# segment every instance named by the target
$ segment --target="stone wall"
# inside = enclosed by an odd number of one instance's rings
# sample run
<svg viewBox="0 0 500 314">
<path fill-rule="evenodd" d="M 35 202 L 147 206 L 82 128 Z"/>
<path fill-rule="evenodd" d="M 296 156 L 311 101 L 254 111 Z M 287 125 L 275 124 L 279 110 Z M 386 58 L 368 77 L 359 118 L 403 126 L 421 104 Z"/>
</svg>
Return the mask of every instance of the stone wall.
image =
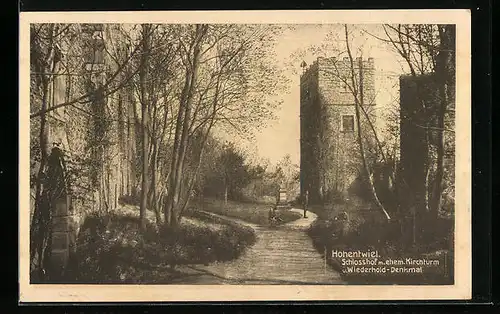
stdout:
<svg viewBox="0 0 500 314">
<path fill-rule="evenodd" d="M 319 201 L 321 197 L 319 154 L 320 134 L 321 125 L 320 98 L 318 87 L 318 69 L 316 62 L 301 76 L 300 101 L 301 156 L 300 165 L 300 189 L 302 197 L 307 189 L 309 192 L 309 202 L 315 202 Z"/>
<path fill-rule="evenodd" d="M 374 77 L 375 73 L 375 63 L 373 58 L 362 60 L 358 58 L 354 59 L 352 69 L 350 59 L 346 58 L 337 60 L 336 58 L 318 58 L 318 72 L 319 92 L 321 95 L 321 100 L 323 104 L 347 105 L 353 105 L 355 102 L 352 87 L 356 86 L 359 94 L 360 76 L 361 73 L 363 77 L 363 83 L 364 105 L 375 104 L 375 97 L 376 93 Z M 352 83 L 353 72 L 354 72 L 355 84 Z"/>
<path fill-rule="evenodd" d="M 344 105 L 340 106 L 330 105 L 325 108 L 325 127 L 323 135 L 324 137 L 324 152 L 323 161 L 325 170 L 323 173 L 324 179 L 323 183 L 325 192 L 334 191 L 344 192 L 349 187 L 350 183 L 354 181 L 358 174 L 358 170 L 359 160 L 357 136 L 356 135 L 357 129 L 356 122 L 354 126 L 354 132 L 346 132 L 341 130 L 341 119 L 342 115 L 350 115 L 355 116 L 355 107 Z"/>
<path fill-rule="evenodd" d="M 70 254 L 75 250 L 75 242 L 80 226 L 88 214 L 95 212 L 104 212 L 117 207 L 120 196 L 129 195 L 135 190 L 136 180 L 134 171 L 136 162 L 135 143 L 135 124 L 132 105 L 135 100 L 130 90 L 123 89 L 107 97 L 105 104 L 97 104 L 79 105 L 80 109 L 70 106 L 65 107 L 52 111 L 47 115 L 48 125 L 48 139 L 49 149 L 55 143 L 59 143 L 68 169 L 68 177 L 71 195 L 58 201 L 53 212 L 52 256 L 53 262 L 57 269 L 63 272 Z M 89 173 L 88 157 L 92 148 L 89 145 L 89 132 L 92 128 L 93 110 L 95 105 L 103 105 L 106 120 L 109 124 L 105 138 L 97 144 L 105 146 L 101 158 L 101 164 L 97 172 L 97 182 L 92 182 Z M 78 97 L 82 91 L 77 88 L 84 85 L 84 81 L 89 76 L 81 75 L 71 77 L 62 71 L 63 67 L 59 64 L 55 71 L 61 73 L 54 78 L 50 88 L 49 107 Z M 91 76 L 95 82 L 106 78 Z M 103 64 L 101 66 L 113 72 L 113 68 Z M 91 66 L 95 70 L 97 66 Z"/>
<path fill-rule="evenodd" d="M 422 127 L 418 127 L 426 124 L 424 109 L 421 104 L 418 89 L 424 87 L 420 85 L 423 81 L 410 76 L 404 76 L 400 78 L 400 138 L 400 174 L 399 179 L 407 185 L 414 197 L 413 201 L 408 199 L 408 207 L 413 203 L 424 205 L 427 193 L 425 186 L 427 162 L 429 152 L 426 137 L 426 130 Z"/>
<path fill-rule="evenodd" d="M 433 166 L 435 162 L 436 154 L 435 150 L 436 142 L 436 132 L 432 129 L 437 127 L 437 111 L 439 98 L 437 79 L 433 74 L 417 76 L 400 76 L 400 165 L 399 178 L 412 192 L 412 199 L 406 199 L 417 206 L 424 206 L 427 195 L 425 180 L 428 176 L 432 177 Z M 449 182 L 454 182 L 454 132 L 444 132 L 445 140 L 445 157 L 444 161 L 445 175 L 450 176 Z M 445 114 L 445 126 L 449 129 L 454 129 L 455 124 L 453 110 Z M 452 97 L 448 106 L 454 109 L 454 98 Z M 454 91 L 454 85 L 449 87 Z"/>
<path fill-rule="evenodd" d="M 71 205 L 71 197 L 68 195 L 57 200 L 52 215 L 52 232 L 51 255 L 51 264 L 53 271 L 53 275 L 64 275 L 70 255 L 76 250 L 77 222 L 75 222 L 75 213 Z"/>
</svg>

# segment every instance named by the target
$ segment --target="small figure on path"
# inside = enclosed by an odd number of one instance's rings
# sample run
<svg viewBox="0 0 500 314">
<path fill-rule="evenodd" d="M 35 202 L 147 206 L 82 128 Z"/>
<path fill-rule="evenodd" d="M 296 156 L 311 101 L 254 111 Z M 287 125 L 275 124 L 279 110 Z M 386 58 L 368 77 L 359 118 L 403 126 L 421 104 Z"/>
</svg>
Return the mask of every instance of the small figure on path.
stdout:
<svg viewBox="0 0 500 314">
<path fill-rule="evenodd" d="M 276 213 L 276 208 L 274 205 L 269 211 L 269 224 L 272 226 L 274 226 L 281 222 L 283 222 L 282 218 Z"/>
<path fill-rule="evenodd" d="M 303 205 L 303 218 L 307 218 L 307 211 L 309 200 L 308 194 L 308 190 L 307 189 L 304 196 Z"/>
<path fill-rule="evenodd" d="M 275 210 L 274 206 L 269 209 L 268 218 L 270 226 L 271 224 L 272 226 L 275 220 Z"/>
</svg>

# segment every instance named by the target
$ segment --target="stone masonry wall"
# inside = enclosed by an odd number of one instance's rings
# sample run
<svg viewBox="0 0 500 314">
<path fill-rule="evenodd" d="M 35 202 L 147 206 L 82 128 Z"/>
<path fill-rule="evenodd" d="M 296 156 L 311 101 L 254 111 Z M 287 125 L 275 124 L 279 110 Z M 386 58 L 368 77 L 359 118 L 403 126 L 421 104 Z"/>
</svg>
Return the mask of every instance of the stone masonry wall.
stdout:
<svg viewBox="0 0 500 314">
<path fill-rule="evenodd" d="M 362 172 L 362 165 L 360 151 L 357 139 L 358 128 L 356 124 L 355 107 L 355 100 L 352 89 L 355 85 L 360 95 L 360 78 L 363 78 L 362 83 L 363 97 L 357 98 L 364 103 L 363 107 L 374 124 L 375 122 L 374 108 L 375 104 L 375 85 L 374 78 L 375 68 L 373 59 L 362 60 L 358 58 L 354 60 L 355 84 L 353 86 L 351 64 L 348 58 L 340 60 L 333 58 L 318 58 L 316 62 L 301 76 L 301 173 L 307 184 L 316 188 L 320 199 L 327 201 L 335 195 L 341 194 L 345 196 L 355 189 L 355 182 Z M 360 110 L 360 118 L 362 133 L 362 139 L 366 149 L 373 145 L 373 133 L 364 114 Z M 302 98 L 304 91 L 303 83 L 313 80 L 316 85 L 318 99 L 313 98 L 309 100 Z M 354 132 L 342 130 L 342 119 L 344 115 L 352 116 L 354 123 Z M 315 124 L 318 128 L 314 134 L 319 140 L 311 141 L 312 133 L 311 129 L 307 127 L 308 123 Z M 311 158 L 309 151 L 315 152 L 315 158 Z M 315 112 L 307 114 L 305 108 Z M 311 177 L 311 173 L 315 174 L 314 183 Z M 308 143 L 313 146 L 308 148 Z"/>
<path fill-rule="evenodd" d="M 301 137 L 300 141 L 301 149 L 300 169 L 301 183 L 300 185 L 301 195 L 304 196 L 306 191 L 309 191 L 309 201 L 313 203 L 319 201 L 321 197 L 320 176 L 319 172 L 320 170 L 319 164 L 320 156 L 320 136 L 321 123 L 320 114 L 320 96 L 318 92 L 318 72 L 317 63 L 315 63 L 301 76 L 300 101 L 300 121 Z"/>
<path fill-rule="evenodd" d="M 321 95 L 321 100 L 323 104 L 341 105 L 354 105 L 354 97 L 351 88 L 356 85 L 359 94 L 360 77 L 360 71 L 363 77 L 363 83 L 364 105 L 375 104 L 375 94 L 376 96 L 374 77 L 375 68 L 374 59 L 370 58 L 361 62 L 362 66 L 360 70 L 360 59 L 356 58 L 353 62 L 355 84 L 352 83 L 353 72 L 351 68 L 351 61 L 347 58 L 340 59 L 332 58 L 318 58 L 318 72 L 319 92 Z"/>
<path fill-rule="evenodd" d="M 52 262 L 63 273 L 70 255 L 75 249 L 75 241 L 81 224 L 89 213 L 109 210 L 118 206 L 118 200 L 121 195 L 130 195 L 135 183 L 135 176 L 132 171 L 135 166 L 135 128 L 132 119 L 131 104 L 134 100 L 126 90 L 122 90 L 107 98 L 106 111 L 107 116 L 115 118 L 110 120 L 107 137 L 109 141 L 104 151 L 102 168 L 98 171 L 99 175 L 97 185 L 90 184 L 85 173 L 80 171 L 86 171 L 76 167 L 78 184 L 71 187 L 72 195 L 58 201 L 53 213 Z M 65 160 L 68 165 L 72 162 L 78 165 L 86 155 L 88 151 L 87 133 L 91 115 L 87 114 L 72 107 L 64 107 L 51 112 L 48 116 L 49 126 L 49 146 L 54 142 L 59 143 L 61 148 L 65 155 Z M 70 87 L 79 85 L 74 80 L 68 84 L 68 75 L 58 75 L 55 79 L 51 89 L 51 96 L 49 106 L 63 102 L 67 99 L 72 99 L 79 94 Z M 81 81 L 84 76 L 78 76 Z M 90 105 L 86 111 L 90 112 Z"/>
<path fill-rule="evenodd" d="M 373 58 L 361 61 L 358 57 L 354 62 L 353 67 L 355 72 L 353 85 L 351 63 L 349 59 L 337 60 L 333 58 L 319 60 L 319 64 L 324 70 L 319 72 L 324 74 L 320 77 L 319 84 L 322 100 L 324 126 L 323 131 L 324 154 L 322 159 L 324 172 L 323 185 L 325 198 L 330 198 L 337 193 L 346 196 L 354 189 L 353 185 L 362 173 L 362 164 L 357 135 L 358 129 L 356 121 L 355 102 L 353 91 L 355 86 L 358 93 L 358 100 L 363 102 L 363 107 L 369 115 L 371 121 L 375 121 L 372 108 L 375 104 L 374 63 Z M 367 148 L 372 132 L 362 111 L 360 110 L 361 135 L 365 147 Z M 352 116 L 354 121 L 354 132 L 342 130 L 342 116 Z M 363 66 L 360 70 L 360 61 Z"/>
</svg>

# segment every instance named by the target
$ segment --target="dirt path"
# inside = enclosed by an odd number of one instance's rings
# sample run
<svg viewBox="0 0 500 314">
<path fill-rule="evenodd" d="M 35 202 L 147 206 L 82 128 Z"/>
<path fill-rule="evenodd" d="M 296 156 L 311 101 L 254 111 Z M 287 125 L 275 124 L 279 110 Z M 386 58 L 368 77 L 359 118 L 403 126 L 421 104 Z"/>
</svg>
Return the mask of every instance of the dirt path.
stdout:
<svg viewBox="0 0 500 314">
<path fill-rule="evenodd" d="M 279 226 L 271 228 L 266 226 L 260 226 L 229 217 L 213 214 L 217 217 L 246 225 L 254 229 L 257 237 L 256 243 L 245 251 L 238 259 L 228 262 L 215 263 L 205 266 L 195 266 L 190 268 L 193 273 L 191 283 L 195 284 L 342 284 L 339 273 L 325 265 L 324 258 L 314 248 L 311 240 L 305 231 L 316 218 L 314 213 L 308 211 L 307 217 Z M 292 209 L 292 211 L 302 213 L 301 209 Z M 181 283 L 189 283 L 184 278 Z"/>
</svg>

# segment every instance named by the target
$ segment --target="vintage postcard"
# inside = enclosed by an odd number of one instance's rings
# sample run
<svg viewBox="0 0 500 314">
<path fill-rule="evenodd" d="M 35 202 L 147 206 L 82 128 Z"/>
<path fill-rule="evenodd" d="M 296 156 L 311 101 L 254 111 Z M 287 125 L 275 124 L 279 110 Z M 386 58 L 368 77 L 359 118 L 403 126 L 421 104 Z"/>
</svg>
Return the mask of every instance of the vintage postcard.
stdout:
<svg viewBox="0 0 500 314">
<path fill-rule="evenodd" d="M 471 295 L 471 77 L 470 12 L 466 10 L 392 10 L 324 11 L 90 12 L 22 12 L 20 16 L 19 277 L 21 302 L 226 301 L 394 300 L 470 299 Z"/>
</svg>

